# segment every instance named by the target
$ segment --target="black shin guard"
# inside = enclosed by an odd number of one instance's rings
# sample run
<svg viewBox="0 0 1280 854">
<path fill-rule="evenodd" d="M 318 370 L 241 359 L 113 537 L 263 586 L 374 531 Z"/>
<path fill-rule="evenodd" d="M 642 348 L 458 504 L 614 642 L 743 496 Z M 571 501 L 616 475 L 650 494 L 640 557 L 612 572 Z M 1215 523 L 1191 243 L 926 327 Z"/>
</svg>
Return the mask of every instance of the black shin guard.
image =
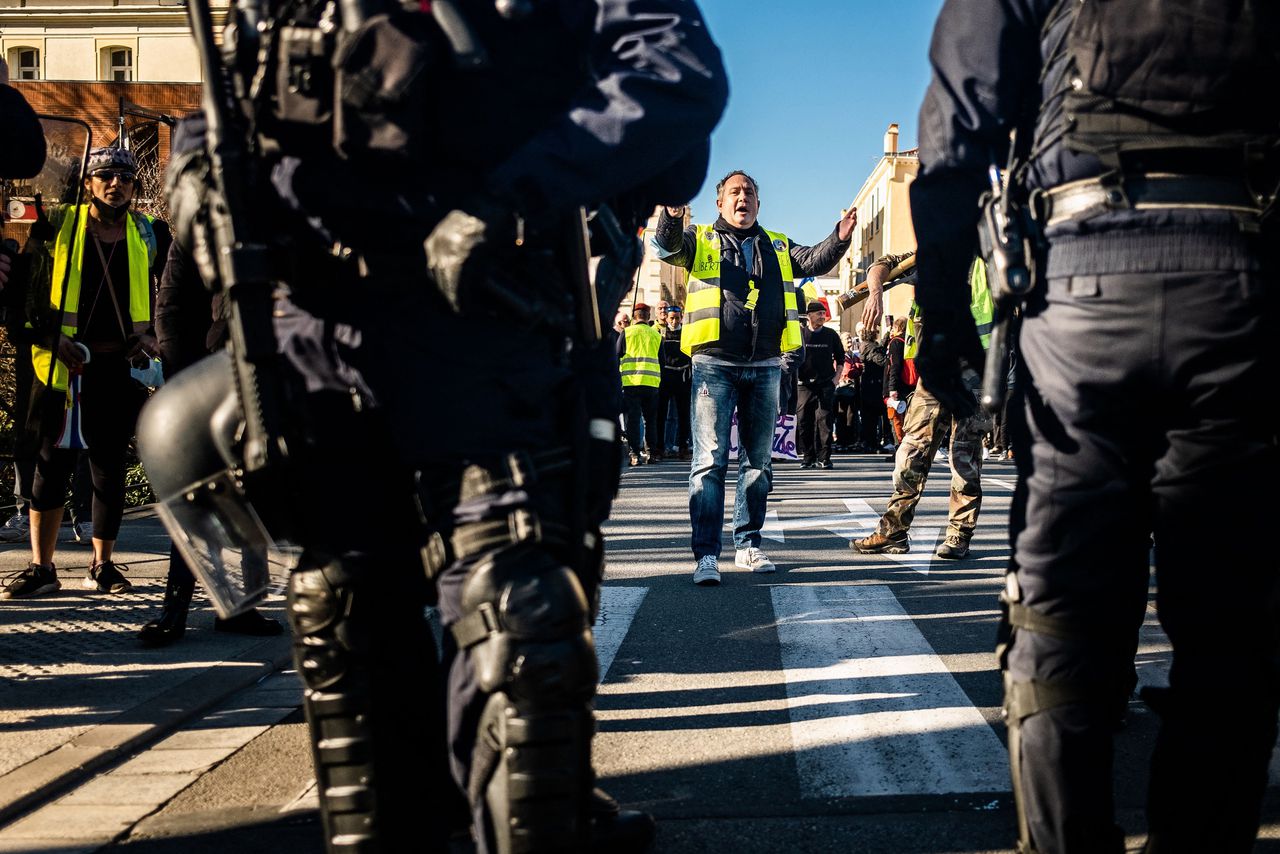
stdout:
<svg viewBox="0 0 1280 854">
<path fill-rule="evenodd" d="M 304 706 L 312 737 L 313 753 L 327 852 L 347 854 L 392 851 L 411 838 L 417 851 L 447 851 L 448 830 L 455 821 L 459 797 L 445 767 L 442 703 L 434 702 L 438 694 L 434 645 L 418 598 L 405 592 L 411 585 L 392 578 L 384 565 L 377 576 L 359 561 L 308 554 L 289 580 L 288 611 L 294 634 L 294 660 L 305 685 Z M 405 701 L 405 678 L 427 682 L 428 703 Z M 437 817 L 437 821 L 423 822 L 424 811 Z"/>
<path fill-rule="evenodd" d="M 463 603 L 470 613 L 451 627 L 462 648 L 467 650 L 479 687 L 490 695 L 483 712 L 473 757 L 469 793 L 474 804 L 483 803 L 490 825 L 481 829 L 497 854 L 584 851 L 590 836 L 590 797 L 594 781 L 589 751 L 595 725 L 590 707 L 597 676 L 586 598 L 575 573 L 535 545 L 519 545 L 486 556 L 473 567 L 464 586 Z"/>
</svg>

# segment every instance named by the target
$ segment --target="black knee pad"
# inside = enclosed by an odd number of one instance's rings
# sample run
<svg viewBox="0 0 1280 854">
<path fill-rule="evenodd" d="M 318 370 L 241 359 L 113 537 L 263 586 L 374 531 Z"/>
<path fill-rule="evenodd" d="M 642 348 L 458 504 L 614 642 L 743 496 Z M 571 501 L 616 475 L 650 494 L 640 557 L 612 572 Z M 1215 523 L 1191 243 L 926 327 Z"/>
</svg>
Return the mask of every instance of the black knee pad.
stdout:
<svg viewBox="0 0 1280 854">
<path fill-rule="evenodd" d="M 478 683 L 486 693 L 503 691 L 516 703 L 545 704 L 586 703 L 594 694 L 597 672 L 588 616 L 589 605 L 577 574 L 538 547 L 523 545 L 498 552 L 480 561 L 471 571 L 463 587 L 462 606 L 470 613 L 451 628 L 461 647 L 470 649 Z"/>
<path fill-rule="evenodd" d="M 287 597 L 287 611 L 294 637 L 295 662 L 301 677 L 309 689 L 323 689 L 337 683 L 349 670 L 354 646 L 359 640 L 358 633 L 349 623 L 354 597 L 355 573 L 337 557 L 308 553 L 290 576 Z"/>
</svg>

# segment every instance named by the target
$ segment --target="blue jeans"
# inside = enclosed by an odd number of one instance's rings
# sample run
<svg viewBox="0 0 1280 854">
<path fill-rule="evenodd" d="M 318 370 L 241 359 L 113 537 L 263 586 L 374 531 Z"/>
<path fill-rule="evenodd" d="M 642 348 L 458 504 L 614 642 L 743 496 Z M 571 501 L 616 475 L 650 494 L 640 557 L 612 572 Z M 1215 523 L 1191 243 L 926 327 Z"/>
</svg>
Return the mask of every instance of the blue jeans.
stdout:
<svg viewBox="0 0 1280 854">
<path fill-rule="evenodd" d="M 739 463 L 733 524 L 734 547 L 759 546 L 772 479 L 771 457 L 777 412 L 780 377 L 780 367 L 707 365 L 694 361 L 692 375 L 692 410 L 693 459 L 690 480 L 690 513 L 692 528 L 692 549 L 696 559 L 708 555 L 719 557 L 724 516 L 724 494 L 732 414 L 738 407 Z"/>
</svg>

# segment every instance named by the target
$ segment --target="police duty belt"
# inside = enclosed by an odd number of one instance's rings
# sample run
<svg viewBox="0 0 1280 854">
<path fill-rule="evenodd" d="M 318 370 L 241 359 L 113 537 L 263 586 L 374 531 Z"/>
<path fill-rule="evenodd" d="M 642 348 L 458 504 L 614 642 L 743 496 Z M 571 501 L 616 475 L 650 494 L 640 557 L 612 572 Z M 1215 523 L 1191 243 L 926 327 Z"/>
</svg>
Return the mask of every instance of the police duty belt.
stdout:
<svg viewBox="0 0 1280 854">
<path fill-rule="evenodd" d="M 1040 221 L 1049 227 L 1071 221 L 1086 219 L 1110 211 L 1127 209 L 1140 210 L 1167 210 L 1188 209 L 1225 211 L 1247 216 L 1259 216 L 1266 205 L 1266 199 L 1260 199 L 1251 193 L 1242 177 L 1207 176 L 1155 173 L 1126 176 L 1120 180 L 1108 180 L 1105 176 L 1070 182 L 1042 192 L 1038 200 Z"/>
</svg>

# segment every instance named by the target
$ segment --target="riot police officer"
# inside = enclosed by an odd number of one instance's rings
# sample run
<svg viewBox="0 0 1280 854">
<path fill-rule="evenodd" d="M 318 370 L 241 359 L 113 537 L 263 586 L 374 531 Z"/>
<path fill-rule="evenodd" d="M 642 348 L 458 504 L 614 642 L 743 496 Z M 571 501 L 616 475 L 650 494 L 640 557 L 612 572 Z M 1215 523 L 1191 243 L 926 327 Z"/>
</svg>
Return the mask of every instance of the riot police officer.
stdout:
<svg viewBox="0 0 1280 854">
<path fill-rule="evenodd" d="M 456 4 L 390 4 L 359 20 L 346 16 L 377 3 L 281 4 L 257 26 L 240 3 L 231 44 L 266 39 L 247 65 L 264 55 L 275 67 L 258 76 L 277 85 L 254 114 L 259 174 L 270 191 L 253 197 L 282 286 L 272 312 L 291 426 L 287 470 L 267 502 L 244 491 L 263 514 L 279 516 L 304 551 L 288 582 L 290 608 L 329 851 L 444 850 L 450 829 L 472 823 L 479 851 L 503 854 L 639 848 L 651 837 L 651 822 L 595 792 L 591 752 L 596 666 L 591 630 L 603 565 L 601 527 L 617 487 L 618 365 L 597 324 L 616 309 L 618 294 L 581 297 L 587 257 L 580 208 L 607 203 L 614 227 L 592 232 L 592 244 L 637 245 L 635 229 L 659 202 L 688 199 L 705 176 L 708 136 L 723 108 L 727 90 L 721 61 L 694 4 L 680 0 L 552 0 Z M 182 460 L 161 448 L 164 421 L 197 408 L 179 401 L 211 396 L 217 371 L 228 388 L 224 359 L 187 370 L 154 401 L 139 435 L 175 507 L 208 493 L 180 488 Z M 199 148 L 189 161 L 177 145 L 174 210 L 191 212 L 192 253 L 203 256 L 200 221 Z M 422 606 L 438 599 L 445 634 L 439 664 Z M 484 320 L 500 332 L 481 349 L 462 320 Z M 361 496 L 337 526 L 328 493 Z M 610 251 L 600 269 L 638 264 L 638 256 Z M 460 817 L 449 810 L 460 789 L 469 804 Z"/>
<path fill-rule="evenodd" d="M 1044 242 L 1031 253 L 1039 284 L 1022 305 L 1017 393 L 1008 410 L 1020 480 L 1014 505 L 1001 660 L 1021 852 L 1121 852 L 1125 843 L 1112 804 L 1112 737 L 1134 684 L 1133 658 L 1148 599 L 1148 534 L 1155 531 L 1159 618 L 1175 649 L 1151 770 L 1147 851 L 1252 851 L 1280 704 L 1276 611 L 1277 563 L 1254 552 L 1245 533 L 1268 525 L 1277 460 L 1274 423 L 1257 407 L 1232 404 L 1274 384 L 1277 267 L 1275 202 L 1280 99 L 1256 82 L 1277 79 L 1280 18 L 1274 4 L 1236 0 L 1065 2 L 1057 0 L 948 0 L 940 14 L 930 53 L 935 75 L 921 111 L 921 174 L 911 189 L 925 330 L 918 367 L 929 388 L 961 408 L 976 406 L 964 389 L 963 370 L 982 366 L 978 336 L 966 307 L 965 270 L 976 248 L 980 194 L 1000 185 L 1005 166 L 1020 221 L 1042 231 Z"/>
</svg>

